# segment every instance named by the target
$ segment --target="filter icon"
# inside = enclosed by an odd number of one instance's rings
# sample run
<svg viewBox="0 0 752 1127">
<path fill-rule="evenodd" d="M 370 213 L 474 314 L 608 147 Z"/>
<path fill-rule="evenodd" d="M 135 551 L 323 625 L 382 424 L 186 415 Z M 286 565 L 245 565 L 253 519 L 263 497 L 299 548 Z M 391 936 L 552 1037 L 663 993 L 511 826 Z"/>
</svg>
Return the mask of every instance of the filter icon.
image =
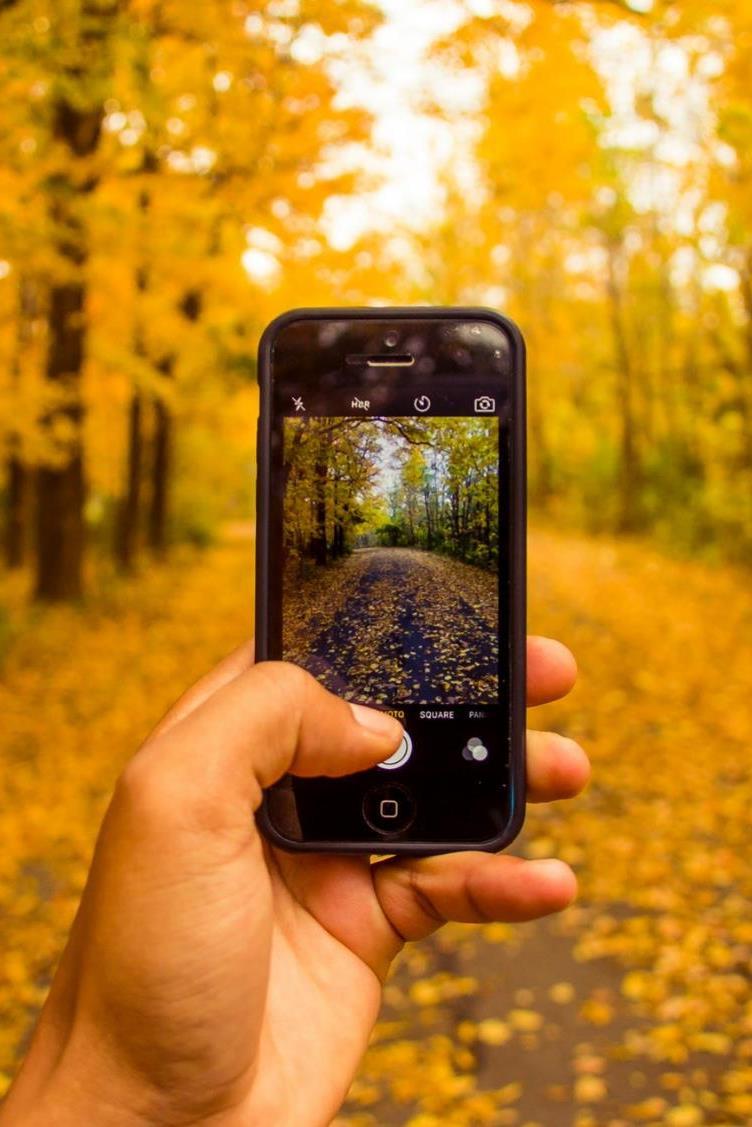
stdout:
<svg viewBox="0 0 752 1127">
<path fill-rule="evenodd" d="M 479 738 L 470 738 L 462 751 L 463 758 L 469 761 L 482 762 L 488 758 L 489 752 L 487 748 Z"/>
</svg>

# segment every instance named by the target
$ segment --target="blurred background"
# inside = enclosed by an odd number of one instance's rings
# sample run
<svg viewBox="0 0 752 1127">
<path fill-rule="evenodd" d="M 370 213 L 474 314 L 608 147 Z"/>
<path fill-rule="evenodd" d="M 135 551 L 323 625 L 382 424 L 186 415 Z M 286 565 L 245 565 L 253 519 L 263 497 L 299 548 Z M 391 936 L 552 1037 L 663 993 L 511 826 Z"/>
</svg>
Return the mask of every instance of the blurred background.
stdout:
<svg viewBox="0 0 752 1127">
<path fill-rule="evenodd" d="M 340 1127 L 578 1126 L 752 1124 L 752 879 L 749 862 L 752 587 L 752 4 L 747 0 L 269 0 L 0 0 L 0 515 L 3 557 L 0 588 L 0 1092 L 10 1083 L 72 917 L 109 790 L 123 762 L 182 688 L 252 631 L 255 347 L 264 323 L 281 310 L 301 304 L 478 303 L 499 308 L 519 322 L 530 346 L 530 628 L 562 638 L 577 652 L 582 676 L 573 697 L 534 719 L 579 738 L 594 757 L 595 777 L 585 798 L 555 810 L 532 810 L 519 849 L 532 857 L 558 853 L 575 865 L 581 901 L 555 922 L 449 930 L 404 955 L 388 988 L 384 1018 L 339 1121 Z"/>
</svg>

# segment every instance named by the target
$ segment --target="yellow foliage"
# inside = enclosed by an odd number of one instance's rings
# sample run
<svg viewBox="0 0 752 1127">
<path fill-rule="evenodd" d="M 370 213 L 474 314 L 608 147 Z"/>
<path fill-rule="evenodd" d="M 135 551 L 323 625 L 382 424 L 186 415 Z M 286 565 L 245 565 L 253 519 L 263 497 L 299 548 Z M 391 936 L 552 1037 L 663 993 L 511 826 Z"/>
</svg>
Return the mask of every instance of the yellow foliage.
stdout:
<svg viewBox="0 0 752 1127">
<path fill-rule="evenodd" d="M 504 1044 L 511 1038 L 512 1034 L 509 1023 L 503 1022 L 496 1019 L 489 1018 L 482 1021 L 478 1024 L 476 1032 L 477 1038 L 482 1042 L 489 1045 L 499 1046 Z"/>
<path fill-rule="evenodd" d="M 704 1116 L 700 1108 L 693 1105 L 680 1105 L 665 1112 L 665 1123 L 671 1127 L 696 1127 L 705 1121 Z"/>
<path fill-rule="evenodd" d="M 421 979 L 413 983 L 410 989 L 410 999 L 420 1006 L 429 1006 L 448 999 L 459 997 L 472 993 L 477 989 L 477 983 L 472 977 L 461 977 L 445 974 L 441 974 L 429 979 Z"/>
<path fill-rule="evenodd" d="M 565 982 L 553 984 L 549 991 L 549 997 L 558 1004 L 564 1005 L 573 1000 L 575 996 L 575 988 L 571 983 Z"/>
<path fill-rule="evenodd" d="M 607 1094 L 607 1086 L 603 1079 L 593 1075 L 585 1074 L 578 1077 L 575 1082 L 574 1089 L 574 1098 L 579 1102 L 597 1102 L 605 1098 Z"/>
<path fill-rule="evenodd" d="M 534 1032 L 540 1029 L 543 1023 L 543 1019 L 541 1015 L 535 1011 L 523 1009 L 516 1009 L 510 1011 L 507 1016 L 509 1024 L 515 1031 L 525 1033 Z"/>
</svg>

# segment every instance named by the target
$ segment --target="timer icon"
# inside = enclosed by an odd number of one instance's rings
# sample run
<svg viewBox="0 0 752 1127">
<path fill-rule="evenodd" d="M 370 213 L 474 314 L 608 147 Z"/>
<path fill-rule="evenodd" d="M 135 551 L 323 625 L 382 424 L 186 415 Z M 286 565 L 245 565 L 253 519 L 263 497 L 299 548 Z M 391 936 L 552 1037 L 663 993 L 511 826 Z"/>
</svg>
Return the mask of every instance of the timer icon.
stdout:
<svg viewBox="0 0 752 1127">
<path fill-rule="evenodd" d="M 431 406 L 431 401 L 429 397 L 425 395 L 422 395 L 415 398 L 414 405 L 416 411 L 423 413 L 427 412 Z"/>
</svg>

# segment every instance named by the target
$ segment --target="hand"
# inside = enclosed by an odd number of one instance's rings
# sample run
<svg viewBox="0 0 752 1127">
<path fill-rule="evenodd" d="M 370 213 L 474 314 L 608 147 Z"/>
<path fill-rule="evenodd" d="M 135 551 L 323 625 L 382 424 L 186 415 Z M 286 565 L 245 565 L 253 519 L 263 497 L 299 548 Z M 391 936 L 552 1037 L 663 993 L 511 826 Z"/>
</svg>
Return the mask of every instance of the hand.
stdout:
<svg viewBox="0 0 752 1127">
<path fill-rule="evenodd" d="M 526 920 L 565 908 L 575 894 L 575 875 L 561 862 L 474 853 L 372 863 L 366 858 L 283 854 L 263 842 L 249 813 L 260 805 L 262 789 L 289 770 L 300 775 L 340 775 L 371 766 L 393 752 L 402 736 L 399 723 L 380 712 L 349 705 L 329 693 L 302 670 L 280 662 L 254 665 L 250 646 L 231 655 L 178 702 L 126 768 L 116 788 L 101 830 L 82 902 L 24 1066 L 0 1115 L 2 1125 L 214 1124 L 218 1127 L 322 1127 L 331 1122 L 346 1094 L 380 1008 L 381 988 L 391 962 L 405 941 L 425 937 L 447 921 Z M 586 756 L 577 745 L 556 735 L 530 732 L 528 736 L 528 797 L 534 802 L 575 795 L 590 774 Z M 574 660 L 559 643 L 531 638 L 528 650 L 529 704 L 539 704 L 567 693 L 575 678 Z"/>
</svg>

